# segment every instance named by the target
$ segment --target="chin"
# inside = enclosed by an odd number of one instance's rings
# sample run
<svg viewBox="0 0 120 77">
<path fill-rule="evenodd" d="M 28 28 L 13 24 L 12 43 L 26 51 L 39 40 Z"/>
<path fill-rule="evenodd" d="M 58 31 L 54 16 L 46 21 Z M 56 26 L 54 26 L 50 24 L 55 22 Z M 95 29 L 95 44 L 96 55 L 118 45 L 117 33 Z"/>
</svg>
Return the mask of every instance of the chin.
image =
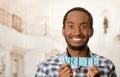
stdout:
<svg viewBox="0 0 120 77">
<path fill-rule="evenodd" d="M 80 46 L 76 46 L 68 45 L 69 47 L 70 48 L 74 50 L 82 50 L 87 47 L 84 45 Z"/>
</svg>

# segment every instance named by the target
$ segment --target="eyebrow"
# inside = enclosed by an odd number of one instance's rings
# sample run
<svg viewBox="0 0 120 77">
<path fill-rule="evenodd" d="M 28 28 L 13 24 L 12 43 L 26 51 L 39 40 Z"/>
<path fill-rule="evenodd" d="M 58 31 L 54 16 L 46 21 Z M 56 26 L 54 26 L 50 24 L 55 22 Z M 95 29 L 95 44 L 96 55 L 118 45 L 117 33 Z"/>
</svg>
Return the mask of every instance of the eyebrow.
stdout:
<svg viewBox="0 0 120 77">
<path fill-rule="evenodd" d="M 68 21 L 67 24 L 75 24 L 71 21 Z"/>
<path fill-rule="evenodd" d="M 87 22 L 83 22 L 79 24 L 87 24 L 88 26 L 88 23 Z"/>
<path fill-rule="evenodd" d="M 74 22 L 70 21 L 68 21 L 67 24 L 74 24 Z M 80 25 L 85 24 L 89 25 L 88 24 L 87 22 L 83 22 L 81 23 L 80 24 Z"/>
</svg>

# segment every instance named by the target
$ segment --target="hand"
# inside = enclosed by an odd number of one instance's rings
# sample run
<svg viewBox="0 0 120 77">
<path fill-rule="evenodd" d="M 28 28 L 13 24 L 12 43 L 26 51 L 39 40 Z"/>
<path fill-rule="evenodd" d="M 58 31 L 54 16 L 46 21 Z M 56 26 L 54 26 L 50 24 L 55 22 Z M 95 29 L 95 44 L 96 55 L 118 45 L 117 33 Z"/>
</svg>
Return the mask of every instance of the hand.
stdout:
<svg viewBox="0 0 120 77">
<path fill-rule="evenodd" d="M 99 69 L 93 65 L 89 68 L 88 69 L 87 77 L 100 77 Z"/>
<path fill-rule="evenodd" d="M 73 77 L 73 73 L 71 68 L 69 64 L 65 64 L 61 65 L 61 66 L 59 70 L 59 77 Z"/>
</svg>

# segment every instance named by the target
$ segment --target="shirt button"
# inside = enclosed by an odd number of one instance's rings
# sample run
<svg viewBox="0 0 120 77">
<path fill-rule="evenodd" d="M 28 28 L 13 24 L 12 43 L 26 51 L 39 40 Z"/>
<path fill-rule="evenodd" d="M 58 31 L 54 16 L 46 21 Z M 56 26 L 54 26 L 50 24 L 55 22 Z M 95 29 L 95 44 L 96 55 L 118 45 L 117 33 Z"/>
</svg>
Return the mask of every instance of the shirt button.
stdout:
<svg viewBox="0 0 120 77">
<path fill-rule="evenodd" d="M 80 66 L 77 66 L 76 71 L 77 73 L 80 72 Z"/>
<path fill-rule="evenodd" d="M 80 69 L 77 69 L 76 72 L 79 73 L 80 71 Z"/>
</svg>

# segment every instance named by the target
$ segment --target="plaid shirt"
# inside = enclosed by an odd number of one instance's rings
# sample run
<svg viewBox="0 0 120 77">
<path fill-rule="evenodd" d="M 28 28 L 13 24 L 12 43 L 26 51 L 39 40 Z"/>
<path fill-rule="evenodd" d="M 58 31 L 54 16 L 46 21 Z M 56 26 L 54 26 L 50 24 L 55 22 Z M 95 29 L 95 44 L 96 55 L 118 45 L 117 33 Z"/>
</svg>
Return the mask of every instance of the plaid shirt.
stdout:
<svg viewBox="0 0 120 77">
<path fill-rule="evenodd" d="M 46 60 L 40 64 L 36 72 L 35 77 L 59 77 L 58 71 L 61 65 L 60 63 L 59 65 L 59 57 L 64 56 L 68 56 L 68 55 L 65 51 L 63 54 L 59 54 Z M 99 58 L 100 62 L 99 60 L 100 63 L 99 66 L 96 66 L 99 68 L 100 72 L 100 77 L 117 77 L 115 70 L 114 64 L 108 59 L 104 57 L 98 55 L 90 52 L 90 57 L 94 57 Z M 73 71 L 73 77 L 87 77 L 87 69 L 90 67 L 71 67 Z"/>
</svg>

